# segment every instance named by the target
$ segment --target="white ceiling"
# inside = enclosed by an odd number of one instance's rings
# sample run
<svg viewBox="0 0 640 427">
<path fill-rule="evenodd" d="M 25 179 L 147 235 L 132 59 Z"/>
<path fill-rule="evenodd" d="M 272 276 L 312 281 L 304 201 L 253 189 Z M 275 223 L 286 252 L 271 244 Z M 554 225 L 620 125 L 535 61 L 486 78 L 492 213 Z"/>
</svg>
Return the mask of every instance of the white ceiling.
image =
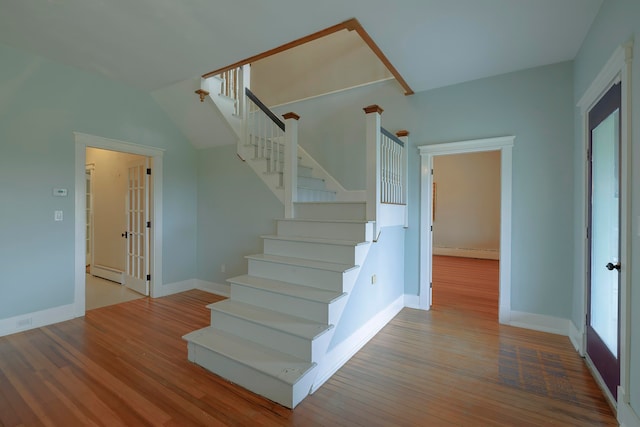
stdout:
<svg viewBox="0 0 640 427">
<path fill-rule="evenodd" d="M 27 50 L 76 67 L 100 73 L 107 77 L 150 91 L 159 89 L 227 65 L 352 18 L 357 18 L 415 92 L 574 58 L 603 0 L 221 0 L 0 0 L 0 43 Z"/>
</svg>

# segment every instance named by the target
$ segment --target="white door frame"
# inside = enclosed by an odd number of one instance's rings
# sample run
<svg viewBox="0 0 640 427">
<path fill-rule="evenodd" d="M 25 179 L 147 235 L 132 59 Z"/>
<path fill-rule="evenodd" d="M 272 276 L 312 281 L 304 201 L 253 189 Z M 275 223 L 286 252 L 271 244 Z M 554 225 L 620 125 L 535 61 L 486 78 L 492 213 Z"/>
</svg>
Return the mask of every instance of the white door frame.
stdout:
<svg viewBox="0 0 640 427">
<path fill-rule="evenodd" d="M 79 317 L 85 315 L 85 255 L 86 221 L 85 217 L 86 201 L 86 182 L 85 177 L 86 149 L 89 147 L 122 152 L 150 157 L 152 161 L 151 187 L 153 194 L 153 205 L 151 206 L 153 217 L 150 248 L 151 274 L 150 291 L 151 297 L 158 297 L 162 282 L 162 201 L 163 190 L 162 185 L 163 159 L 164 149 L 130 143 L 77 132 L 74 132 L 75 140 L 75 269 L 74 316 Z"/>
<path fill-rule="evenodd" d="M 501 217 L 500 226 L 499 323 L 510 323 L 511 301 L 511 237 L 512 215 L 512 149 L 514 144 L 515 136 L 502 137 L 418 146 L 421 155 L 420 240 L 420 273 L 419 308 L 429 310 L 431 306 L 432 252 L 432 181 L 433 157 L 441 155 L 458 154 L 489 151 L 500 151 L 501 159 Z"/>
<path fill-rule="evenodd" d="M 621 265 L 620 276 L 620 383 L 617 403 L 619 420 L 623 420 L 625 411 L 630 411 L 628 391 L 629 387 L 630 339 L 630 261 L 629 257 L 630 251 L 631 213 L 630 196 L 631 158 L 630 154 L 631 140 L 631 113 L 632 99 L 630 82 L 633 44 L 629 42 L 617 48 L 611 57 L 581 98 L 577 104 L 582 118 L 582 151 L 584 155 L 582 170 L 582 189 L 580 189 L 583 202 L 580 207 L 581 215 L 577 220 L 581 221 L 581 230 L 586 230 L 588 222 L 588 203 L 589 168 L 587 153 L 589 145 L 589 133 L 588 114 L 591 109 L 614 84 L 621 82 L 621 155 L 620 169 L 621 181 L 620 244 L 620 259 Z M 577 317 L 582 319 L 582 325 L 577 325 L 580 329 L 574 343 L 579 345 L 578 350 L 582 356 L 586 356 L 586 333 L 587 291 L 589 285 L 586 272 L 589 261 L 586 231 L 580 240 L 580 268 L 575 272 L 577 282 L 583 289 L 582 313 L 578 313 Z M 601 386 L 608 398 L 613 400 L 607 389 Z M 596 381 L 600 380 L 597 371 L 593 370 Z"/>
</svg>

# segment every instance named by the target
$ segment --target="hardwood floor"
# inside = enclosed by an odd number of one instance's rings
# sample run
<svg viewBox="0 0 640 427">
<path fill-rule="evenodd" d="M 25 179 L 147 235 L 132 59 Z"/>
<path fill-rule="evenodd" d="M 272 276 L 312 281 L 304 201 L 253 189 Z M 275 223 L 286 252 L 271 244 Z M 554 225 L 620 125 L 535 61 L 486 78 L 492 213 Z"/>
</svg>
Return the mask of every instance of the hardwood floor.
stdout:
<svg viewBox="0 0 640 427">
<path fill-rule="evenodd" d="M 433 309 L 448 308 L 487 316 L 497 321 L 499 304 L 499 261 L 495 260 L 479 259 L 444 256 L 434 256 L 432 260 L 432 281 Z"/>
<path fill-rule="evenodd" d="M 0 426 L 67 426 L 90 425 L 123 426 L 152 425 L 156 426 L 225 425 L 250 426 L 524 426 L 557 425 L 593 426 L 616 425 L 615 419 L 582 360 L 565 337 L 498 325 L 494 319 L 475 313 L 464 313 L 445 307 L 428 312 L 405 309 L 322 387 L 292 411 L 264 399 L 209 373 L 187 361 L 186 344 L 180 336 L 210 323 L 206 305 L 221 298 L 201 291 L 190 291 L 158 299 L 142 299 L 91 311 L 83 318 L 0 338 Z"/>
</svg>

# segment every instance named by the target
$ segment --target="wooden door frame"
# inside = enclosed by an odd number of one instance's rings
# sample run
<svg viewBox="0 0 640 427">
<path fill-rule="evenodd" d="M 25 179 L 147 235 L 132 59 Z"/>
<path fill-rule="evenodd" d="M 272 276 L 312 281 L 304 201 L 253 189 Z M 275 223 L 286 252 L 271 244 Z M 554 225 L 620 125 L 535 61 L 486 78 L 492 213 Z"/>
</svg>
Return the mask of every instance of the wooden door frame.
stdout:
<svg viewBox="0 0 640 427">
<path fill-rule="evenodd" d="M 432 210 L 432 181 L 433 158 L 440 155 L 459 154 L 492 151 L 499 151 L 501 158 L 501 201 L 500 211 L 501 215 L 500 230 L 499 323 L 510 324 L 511 303 L 511 239 L 512 217 L 512 149 L 514 144 L 515 136 L 506 136 L 501 137 L 418 146 L 421 156 L 420 238 L 419 309 L 429 310 L 431 306 L 431 280 L 433 243 L 431 226 L 432 222 L 431 214 Z"/>
<path fill-rule="evenodd" d="M 630 181 L 631 114 L 631 89 L 630 82 L 633 44 L 629 42 L 617 48 L 606 64 L 591 84 L 577 104 L 582 118 L 581 134 L 583 159 L 581 196 L 583 201 L 578 205 L 582 215 L 575 219 L 580 221 L 580 229 L 586 233 L 579 240 L 579 266 L 576 270 L 576 284 L 583 291 L 582 312 L 573 317 L 582 319 L 571 337 L 580 354 L 584 356 L 595 378 L 608 400 L 620 410 L 622 406 L 629 405 L 628 387 L 630 379 L 629 375 L 630 351 L 630 278 L 628 266 L 631 240 L 629 234 L 631 228 Z M 586 315 L 588 307 L 587 292 L 589 286 L 587 270 L 590 261 L 586 231 L 589 223 L 589 165 L 588 161 L 589 133 L 588 113 L 611 87 L 619 81 L 621 85 L 621 112 L 620 193 L 621 197 L 620 216 L 620 260 L 622 267 L 620 274 L 620 342 L 620 383 L 617 402 L 613 398 L 601 377 L 586 354 Z"/>
<path fill-rule="evenodd" d="M 74 132 L 75 140 L 75 236 L 74 313 L 75 317 L 84 316 L 86 307 L 85 255 L 86 221 L 85 217 L 86 201 L 86 182 L 85 178 L 86 148 L 95 148 L 116 151 L 149 157 L 153 169 L 150 182 L 152 194 L 152 203 L 149 207 L 153 216 L 153 225 L 150 242 L 150 297 L 158 297 L 162 284 L 162 236 L 163 222 L 162 209 L 163 191 L 162 182 L 164 149 L 125 142 L 77 132 Z"/>
</svg>

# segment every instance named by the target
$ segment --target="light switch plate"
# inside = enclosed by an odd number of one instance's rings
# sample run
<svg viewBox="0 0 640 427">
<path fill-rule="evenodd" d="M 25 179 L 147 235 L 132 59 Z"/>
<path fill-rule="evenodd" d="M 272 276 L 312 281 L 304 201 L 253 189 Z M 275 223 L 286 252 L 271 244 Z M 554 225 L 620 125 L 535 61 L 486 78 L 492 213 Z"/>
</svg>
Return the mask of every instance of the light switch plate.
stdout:
<svg viewBox="0 0 640 427">
<path fill-rule="evenodd" d="M 63 211 L 59 210 L 55 210 L 57 211 L 54 211 L 54 220 L 57 221 L 63 221 Z"/>
</svg>

